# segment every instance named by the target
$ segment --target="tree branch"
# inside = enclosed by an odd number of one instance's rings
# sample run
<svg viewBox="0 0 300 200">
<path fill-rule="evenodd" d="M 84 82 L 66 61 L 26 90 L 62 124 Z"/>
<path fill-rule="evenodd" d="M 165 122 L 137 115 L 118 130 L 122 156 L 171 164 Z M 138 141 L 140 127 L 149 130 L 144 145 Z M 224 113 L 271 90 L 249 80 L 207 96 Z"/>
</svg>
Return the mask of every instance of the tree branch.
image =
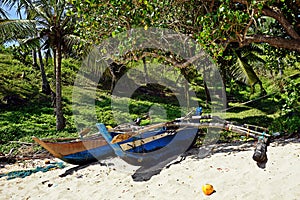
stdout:
<svg viewBox="0 0 300 200">
<path fill-rule="evenodd" d="M 271 17 L 275 19 L 280 23 L 287 33 L 289 35 L 293 38 L 296 39 L 300 39 L 300 38 L 299 34 L 295 31 L 293 27 L 281 12 L 277 12 L 274 10 L 270 8 L 266 7 L 267 8 L 263 8 L 262 13 L 263 14 L 267 16 Z"/>
<path fill-rule="evenodd" d="M 236 38 L 240 38 L 240 40 L 236 39 L 230 41 L 232 42 L 238 42 L 241 47 L 249 45 L 251 43 L 257 43 L 262 42 L 270 44 L 270 45 L 278 48 L 282 48 L 290 50 L 295 50 L 300 52 L 300 37 L 298 33 L 297 33 L 292 25 L 286 18 L 279 8 L 273 7 L 269 7 L 265 6 L 262 10 L 262 14 L 266 16 L 268 16 L 275 19 L 282 26 L 285 31 L 292 39 L 289 39 L 280 37 L 264 35 L 259 35 L 245 36 L 245 32 L 244 34 L 244 38 L 242 40 L 239 34 Z M 239 3 L 248 6 L 248 1 L 244 0 L 233 0 L 234 3 Z M 246 27 L 247 31 L 248 27 Z"/>
<path fill-rule="evenodd" d="M 293 26 L 291 24 L 286 18 L 280 10 L 279 8 L 272 7 L 267 7 L 265 6 L 262 10 L 262 14 L 266 16 L 272 17 L 273 18 L 279 22 L 285 30 L 287 34 L 291 36 L 292 38 L 296 39 L 300 39 L 300 38 L 299 34 L 295 31 Z M 233 0 L 234 3 L 238 3 L 243 4 L 247 6 L 248 6 L 248 2 L 245 0 Z M 278 12 L 274 10 L 277 9 L 278 9 Z"/>
<path fill-rule="evenodd" d="M 279 37 L 270 36 L 260 35 L 251 35 L 253 36 L 248 36 L 241 41 L 240 41 L 237 40 L 232 42 L 238 42 L 240 45 L 240 47 L 246 46 L 252 43 L 259 43 L 261 42 L 270 44 L 270 45 L 278 48 L 282 48 L 291 50 L 295 50 L 300 52 L 300 39 L 287 39 Z"/>
<path fill-rule="evenodd" d="M 254 14 L 254 10 L 252 10 L 251 16 L 250 20 L 245 29 L 244 32 L 243 38 L 245 38 L 249 29 L 252 24 L 254 20 L 253 16 Z"/>
</svg>

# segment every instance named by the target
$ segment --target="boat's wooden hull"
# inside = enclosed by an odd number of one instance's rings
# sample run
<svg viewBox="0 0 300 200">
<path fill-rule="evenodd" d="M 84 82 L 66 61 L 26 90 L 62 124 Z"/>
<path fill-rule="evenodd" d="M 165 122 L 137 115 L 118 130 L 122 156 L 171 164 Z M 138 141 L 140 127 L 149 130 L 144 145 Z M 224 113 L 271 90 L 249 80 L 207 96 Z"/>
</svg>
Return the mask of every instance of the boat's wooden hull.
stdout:
<svg viewBox="0 0 300 200">
<path fill-rule="evenodd" d="M 105 145 L 105 146 L 98 147 L 93 149 L 83 151 L 76 153 L 70 154 L 62 157 L 61 159 L 66 162 L 71 164 L 78 165 L 82 165 L 94 162 L 116 156 L 114 152 L 110 146 L 109 145 Z"/>
<path fill-rule="evenodd" d="M 90 163 L 98 160 L 102 160 L 107 158 L 116 156 L 115 152 L 111 145 L 108 145 L 107 141 L 100 135 L 83 139 L 76 139 L 70 140 L 66 139 L 62 141 L 52 141 L 48 139 L 45 140 L 34 137 L 32 139 L 38 143 L 47 150 L 54 156 L 66 162 L 73 164 L 80 165 Z M 141 141 L 137 138 L 132 138 L 121 143 L 122 152 L 123 151 L 134 153 L 147 153 L 165 146 L 171 141 L 174 135 L 170 134 L 165 134 L 166 131 L 160 130 L 162 131 L 150 131 L 142 135 L 142 137 L 146 137 L 151 136 L 149 141 L 143 140 Z M 109 132 L 113 136 L 114 136 L 120 133 Z"/>
<path fill-rule="evenodd" d="M 107 143 L 100 135 L 96 137 L 92 137 L 84 139 L 80 139 L 72 140 L 65 139 L 65 141 L 58 141 L 44 140 L 34 137 L 32 139 L 38 143 L 47 150 L 54 156 L 66 162 L 73 164 L 80 165 L 89 163 L 109 157 L 115 156 L 114 152 L 110 146 Z"/>
</svg>

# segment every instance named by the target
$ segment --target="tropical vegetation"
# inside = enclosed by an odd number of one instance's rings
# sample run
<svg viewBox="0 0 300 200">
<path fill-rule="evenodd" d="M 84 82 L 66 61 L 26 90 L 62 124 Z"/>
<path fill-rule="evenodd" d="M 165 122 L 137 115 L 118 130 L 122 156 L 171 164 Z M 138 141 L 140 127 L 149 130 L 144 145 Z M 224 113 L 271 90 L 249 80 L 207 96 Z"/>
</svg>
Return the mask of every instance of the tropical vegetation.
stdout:
<svg viewBox="0 0 300 200">
<path fill-rule="evenodd" d="M 169 29 L 177 33 L 189 36 L 210 56 L 220 72 L 227 98 L 226 118 L 241 123 L 251 123 L 262 126 L 266 126 L 274 132 L 279 132 L 286 136 L 300 133 L 300 65 L 299 61 L 300 41 L 300 3 L 294 0 L 172 0 L 157 1 L 137 0 L 132 1 L 122 0 L 99 1 L 90 0 L 5 0 L 0 2 L 0 65 L 1 69 L 0 88 L 0 116 L 1 120 L 0 141 L 5 146 L 12 140 L 30 141 L 30 135 L 45 136 L 63 136 L 75 134 L 76 130 L 72 106 L 72 90 L 79 68 L 93 46 L 101 45 L 110 38 L 116 38 L 122 33 L 137 28 L 147 31 L 152 28 Z M 98 93 L 95 101 L 98 120 L 112 126 L 117 124 L 111 109 L 112 94 L 119 79 L 128 73 L 129 79 L 134 82 L 130 70 L 141 65 L 141 75 L 145 80 L 151 76 L 151 63 L 162 64 L 161 73 L 173 81 L 175 75 L 167 72 L 171 69 L 184 76 L 189 83 L 190 88 L 186 88 L 184 92 L 185 98 L 200 103 L 206 112 L 210 112 L 212 101 L 209 95 L 209 86 L 202 73 L 189 64 L 186 59 L 171 52 L 165 52 L 161 49 L 147 48 L 143 49 L 133 49 L 117 57 L 111 56 L 108 60 L 109 66 L 101 78 L 97 87 Z M 119 115 L 131 119 L 146 114 L 153 105 L 159 105 L 166 109 L 167 119 L 173 119 L 178 116 L 180 107 L 173 92 L 160 85 L 144 85 L 135 92 L 131 99 L 129 113 Z M 12 19 L 8 16 L 14 7 L 19 19 Z M 195 91 L 197 100 L 189 98 L 190 91 Z M 157 121 L 162 120 L 157 115 Z"/>
</svg>

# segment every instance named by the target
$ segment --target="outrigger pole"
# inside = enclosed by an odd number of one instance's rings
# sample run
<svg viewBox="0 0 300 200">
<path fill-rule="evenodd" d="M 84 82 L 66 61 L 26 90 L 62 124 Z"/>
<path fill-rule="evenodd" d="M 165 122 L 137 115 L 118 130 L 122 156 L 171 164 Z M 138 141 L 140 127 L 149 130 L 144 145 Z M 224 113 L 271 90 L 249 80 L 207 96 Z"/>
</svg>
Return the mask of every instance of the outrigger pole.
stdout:
<svg viewBox="0 0 300 200">
<path fill-rule="evenodd" d="M 222 119 L 218 117 L 214 117 L 210 115 L 205 115 L 203 116 L 194 116 L 178 118 L 172 121 L 163 123 L 160 123 L 144 127 L 140 127 L 142 128 L 138 130 L 127 131 L 114 137 L 111 142 L 112 144 L 124 141 L 132 137 L 134 137 L 151 130 L 164 127 L 168 128 L 169 127 L 198 127 L 198 129 L 207 128 L 216 128 L 220 129 L 234 132 L 248 136 L 255 137 L 253 138 L 265 137 L 269 137 L 272 135 L 267 134 L 267 129 L 262 127 L 258 127 L 253 125 L 246 124 L 242 125 L 235 125 L 231 122 L 223 120 Z M 204 120 L 205 119 L 214 119 L 220 122 L 202 122 L 199 120 Z M 264 130 L 266 131 L 261 132 L 257 131 L 258 128 Z M 255 128 L 255 130 L 253 130 L 249 127 Z M 120 130 L 113 130 L 116 131 L 122 131 Z M 198 119 L 199 121 L 200 122 L 196 122 Z"/>
</svg>

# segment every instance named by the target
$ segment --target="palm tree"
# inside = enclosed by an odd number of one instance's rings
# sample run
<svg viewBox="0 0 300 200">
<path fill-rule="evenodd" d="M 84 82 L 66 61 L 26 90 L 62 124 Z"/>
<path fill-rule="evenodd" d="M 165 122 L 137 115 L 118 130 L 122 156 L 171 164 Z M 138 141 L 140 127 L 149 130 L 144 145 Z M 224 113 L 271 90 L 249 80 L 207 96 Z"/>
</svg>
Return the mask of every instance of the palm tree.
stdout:
<svg viewBox="0 0 300 200">
<path fill-rule="evenodd" d="M 5 13 L 2 15 L 0 14 L 0 16 L 3 16 L 6 19 L 7 23 L 13 24 L 16 26 L 16 24 L 20 24 L 24 26 L 24 22 L 30 22 L 30 27 L 24 31 L 20 32 L 25 35 L 20 37 L 20 35 L 11 39 L 17 40 L 20 46 L 17 48 L 24 49 L 27 51 L 32 51 L 33 66 L 41 71 L 42 81 L 42 92 L 48 95 L 52 93 L 50 86 L 45 73 L 44 65 L 42 57 L 41 48 L 42 48 L 40 44 L 38 37 L 37 39 L 36 37 L 38 33 L 38 29 L 36 28 L 36 24 L 34 20 L 28 18 L 28 16 L 26 20 L 9 20 L 7 17 L 7 12 L 3 10 L 0 9 L 0 13 Z M 9 10 L 11 10 L 16 4 L 16 12 L 19 18 L 21 19 L 23 18 L 22 14 L 26 15 L 26 10 L 28 9 L 28 5 L 26 0 L 6 0 L 2 3 L 7 6 L 5 7 Z M 11 28 L 7 30 L 9 31 L 18 32 L 13 29 L 19 28 L 20 31 L 20 27 L 10 27 Z M 39 65 L 37 61 L 37 60 L 37 56 L 39 60 Z M 6 36 L 6 41 L 8 40 L 7 37 L 7 33 Z M 3 27 L 7 26 L 4 23 Z"/>
<path fill-rule="evenodd" d="M 36 21 L 37 27 L 39 34 L 38 38 L 44 42 L 43 44 L 49 44 L 49 46 L 52 50 L 54 58 L 54 72 L 56 81 L 55 102 L 56 122 L 56 126 L 57 130 L 62 130 L 65 126 L 65 119 L 63 115 L 62 103 L 61 70 L 61 65 L 63 50 L 68 49 L 72 49 L 72 45 L 79 42 L 79 37 L 74 36 L 74 22 L 72 18 L 66 14 L 68 9 L 70 8 L 66 0 L 40 0 L 38 1 L 27 1 L 27 17 Z"/>
<path fill-rule="evenodd" d="M 55 102 L 56 124 L 56 130 L 62 130 L 65 126 L 65 119 L 63 115 L 62 105 L 61 74 L 61 65 L 63 50 L 71 51 L 73 45 L 78 43 L 80 41 L 78 37 L 74 35 L 74 17 L 73 19 L 69 16 L 67 16 L 67 11 L 70 7 L 66 0 L 19 0 L 21 1 L 13 0 L 7 0 L 4 2 L 9 2 L 11 6 L 17 3 L 18 10 L 22 9 L 21 8 L 25 9 L 26 14 L 29 21 L 34 22 L 37 31 L 27 35 L 31 36 L 23 43 L 29 45 L 35 44 L 39 48 L 38 51 L 43 47 L 48 47 L 52 50 L 54 59 L 54 72 L 56 81 Z M 42 63 L 40 66 L 43 67 Z"/>
<path fill-rule="evenodd" d="M 232 56 L 232 60 L 225 62 L 224 66 L 222 66 L 222 70 L 225 72 L 222 72 L 222 77 L 227 76 L 236 80 L 243 82 L 251 87 L 251 93 L 252 95 L 255 91 L 255 85 L 259 83 L 260 89 L 260 94 L 261 96 L 266 94 L 266 92 L 264 88 L 263 87 L 262 83 L 254 69 L 253 65 L 258 65 L 259 63 L 263 65 L 267 62 L 264 59 L 262 54 L 264 53 L 262 48 L 258 45 L 250 45 L 249 47 L 243 48 L 237 48 L 233 47 L 229 49 L 228 48 L 227 54 Z"/>
</svg>

